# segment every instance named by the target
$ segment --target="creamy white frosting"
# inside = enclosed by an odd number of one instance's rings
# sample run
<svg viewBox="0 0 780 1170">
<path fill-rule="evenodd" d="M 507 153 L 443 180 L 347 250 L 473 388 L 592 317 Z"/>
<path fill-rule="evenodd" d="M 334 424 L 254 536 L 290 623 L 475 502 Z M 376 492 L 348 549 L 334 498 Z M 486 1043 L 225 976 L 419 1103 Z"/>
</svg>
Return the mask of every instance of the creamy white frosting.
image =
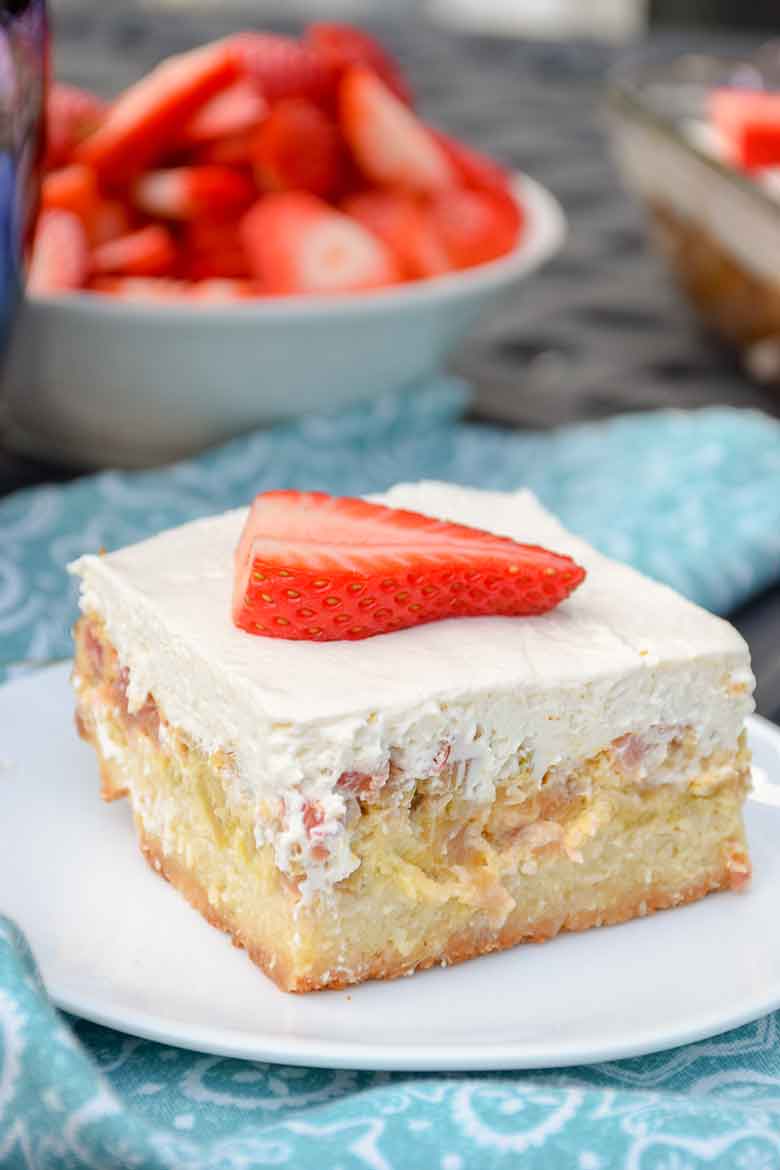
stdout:
<svg viewBox="0 0 780 1170">
<path fill-rule="evenodd" d="M 275 841 L 282 869 L 291 841 L 302 840 L 302 809 L 308 800 L 321 804 L 335 857 L 320 877 L 335 880 L 350 869 L 349 855 L 335 847 L 345 804 L 336 784 L 343 772 L 386 773 L 389 761 L 412 776 L 430 776 L 434 754 L 447 743 L 467 792 L 475 799 L 489 799 L 496 781 L 517 771 L 519 759 L 529 760 L 538 779 L 552 766 L 584 759 L 625 733 L 657 725 L 691 725 L 704 753 L 720 746 L 733 747 L 753 702 L 747 645 L 731 626 L 627 567 L 609 560 L 563 529 L 528 492 L 497 494 L 433 482 L 391 488 L 382 502 L 477 526 L 570 554 L 588 569 L 587 581 L 555 611 L 537 618 L 457 618 L 355 642 L 315 644 L 254 637 L 235 628 L 231 620 L 233 554 L 246 514 L 243 509 L 183 526 L 104 557 L 82 556 L 70 569 L 82 578 L 81 608 L 99 614 L 128 674 L 131 711 L 152 694 L 166 717 L 205 750 L 233 753 L 239 796 L 285 805 L 287 838 Z"/>
</svg>

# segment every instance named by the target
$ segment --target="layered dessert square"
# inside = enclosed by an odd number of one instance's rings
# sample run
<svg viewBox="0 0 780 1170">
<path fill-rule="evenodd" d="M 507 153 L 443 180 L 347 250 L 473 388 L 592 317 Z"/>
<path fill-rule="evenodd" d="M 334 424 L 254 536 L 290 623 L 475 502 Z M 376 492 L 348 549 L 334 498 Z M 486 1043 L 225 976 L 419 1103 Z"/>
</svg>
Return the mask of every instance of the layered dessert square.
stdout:
<svg viewBox="0 0 780 1170">
<path fill-rule="evenodd" d="M 82 580 L 74 675 L 79 730 L 98 753 L 104 798 L 129 797 L 143 853 L 209 921 L 225 930 L 286 991 L 305 991 L 397 976 L 569 931 L 616 923 L 746 884 L 751 873 L 740 811 L 750 782 L 744 729 L 753 687 L 746 644 L 731 626 L 571 536 L 526 492 L 504 494 L 423 482 L 393 487 L 381 502 L 567 553 L 588 570 L 584 583 L 556 608 L 539 616 L 453 617 L 354 641 L 294 641 L 251 635 L 233 622 L 234 557 L 248 513 L 243 509 L 181 527 L 107 556 L 84 556 L 72 568 Z"/>
</svg>

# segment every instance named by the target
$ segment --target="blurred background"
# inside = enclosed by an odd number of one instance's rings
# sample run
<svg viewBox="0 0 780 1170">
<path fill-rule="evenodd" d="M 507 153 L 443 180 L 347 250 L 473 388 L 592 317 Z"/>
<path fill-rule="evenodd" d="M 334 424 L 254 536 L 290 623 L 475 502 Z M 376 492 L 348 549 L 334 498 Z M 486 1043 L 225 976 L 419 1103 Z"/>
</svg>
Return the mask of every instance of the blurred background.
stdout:
<svg viewBox="0 0 780 1170">
<path fill-rule="evenodd" d="M 609 77 L 637 57 L 728 54 L 751 60 L 780 34 L 777 0 L 549 0 L 101 0 L 50 0 L 53 58 L 56 77 L 110 98 L 166 56 L 247 27 L 297 34 L 311 20 L 347 20 L 373 31 L 396 57 L 409 77 L 419 113 L 428 122 L 542 183 L 562 205 L 569 225 L 565 247 L 531 279 L 503 299 L 451 354 L 446 368 L 466 379 L 475 391 L 468 419 L 529 432 L 666 408 L 758 408 L 767 416 L 780 417 L 780 350 L 776 346 L 754 363 L 710 328 L 671 278 L 668 263 L 648 228 L 654 211 L 624 185 L 610 145 L 606 99 Z M 780 589 L 774 586 L 732 614 L 751 641 L 759 677 L 759 705 L 767 714 L 780 715 Z M 0 493 L 70 478 L 89 467 L 26 447 L 14 433 L 12 418 L 0 448 Z M 749 308 L 763 300 L 750 285 L 737 291 Z M 727 271 L 716 282 L 731 292 L 739 282 Z M 780 224 L 777 208 L 765 200 L 764 212 Z M 780 248 L 768 252 L 769 265 L 780 266 Z M 780 292 L 773 308 L 780 315 Z"/>
</svg>

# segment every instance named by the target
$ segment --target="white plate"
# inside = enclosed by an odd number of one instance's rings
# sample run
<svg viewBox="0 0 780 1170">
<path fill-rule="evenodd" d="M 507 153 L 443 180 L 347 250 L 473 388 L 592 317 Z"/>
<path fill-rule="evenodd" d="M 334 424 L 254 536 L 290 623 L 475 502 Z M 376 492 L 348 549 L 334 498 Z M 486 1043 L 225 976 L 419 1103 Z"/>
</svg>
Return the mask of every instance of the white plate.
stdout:
<svg viewBox="0 0 780 1170">
<path fill-rule="evenodd" d="M 649 1053 L 710 1036 L 758 1017 L 780 1006 L 780 849 L 780 730 L 757 717 L 749 722 L 758 791 L 746 811 L 756 879 L 748 895 L 723 893 L 692 906 L 614 928 L 563 937 L 542 947 L 531 946 L 395 982 L 300 997 L 285 995 L 146 866 L 137 849 L 127 803 L 101 803 L 94 754 L 75 737 L 66 663 L 0 687 L 0 749 L 7 762 L 0 772 L 0 909 L 14 918 L 28 935 L 53 1001 L 75 1014 L 138 1035 L 209 1053 L 314 1066 L 410 1070 L 464 1070 L 563 1066 Z"/>
</svg>

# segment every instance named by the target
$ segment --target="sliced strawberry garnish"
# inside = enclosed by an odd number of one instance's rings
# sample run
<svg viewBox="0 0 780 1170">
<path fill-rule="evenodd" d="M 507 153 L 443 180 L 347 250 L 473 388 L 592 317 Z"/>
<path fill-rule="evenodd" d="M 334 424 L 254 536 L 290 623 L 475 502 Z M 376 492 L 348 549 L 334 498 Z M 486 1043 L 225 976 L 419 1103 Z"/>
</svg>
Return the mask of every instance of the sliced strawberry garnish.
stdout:
<svg viewBox="0 0 780 1170">
<path fill-rule="evenodd" d="M 40 206 L 45 209 L 56 209 L 70 211 L 77 215 L 88 230 L 100 199 L 95 172 L 90 168 L 80 164 L 73 164 L 50 172 L 42 179 Z"/>
<path fill-rule="evenodd" d="M 412 105 L 411 90 L 399 66 L 376 38 L 352 25 L 320 22 L 309 25 L 305 34 L 305 41 L 330 67 L 338 77 L 351 66 L 361 65 L 372 69 L 395 95 L 407 105 Z"/>
<path fill-rule="evenodd" d="M 392 93 L 376 74 L 362 67 L 353 67 L 345 72 L 340 83 L 339 106 L 342 131 L 360 168 L 368 179 L 375 183 L 425 192 L 439 190 L 452 186 L 456 180 L 454 171 L 444 151 L 431 133 L 409 108 Z"/>
<path fill-rule="evenodd" d="M 216 222 L 209 220 L 195 220 L 185 226 L 182 239 L 182 258 L 180 264 L 181 274 L 192 280 L 219 278 L 242 278 L 249 276 L 249 265 L 239 232 L 238 226 L 233 220 L 223 220 Z"/>
<path fill-rule="evenodd" d="M 250 633 L 293 640 L 356 640 L 444 618 L 489 615 L 518 616 L 542 614 L 555 607 L 581 583 L 586 573 L 571 558 L 484 531 L 357 499 L 333 497 L 319 492 L 276 491 L 258 495 L 251 506 L 236 553 L 233 604 L 233 623 Z"/>
<path fill-rule="evenodd" d="M 96 246 L 92 254 L 91 268 L 94 274 L 112 274 L 134 276 L 156 276 L 170 273 L 176 261 L 177 252 L 175 243 L 169 231 L 161 225 L 151 225 Z"/>
<path fill-rule="evenodd" d="M 272 190 L 305 190 L 324 197 L 332 194 L 342 186 L 345 173 L 345 153 L 338 127 L 317 105 L 305 99 L 286 99 L 276 104 L 257 132 L 253 156 L 256 177 L 260 186 Z"/>
<path fill-rule="evenodd" d="M 27 289 L 32 295 L 52 293 L 75 289 L 82 286 L 87 276 L 89 264 L 88 247 L 84 227 L 78 216 L 71 211 L 55 209 L 43 210 L 39 217 L 36 229 L 27 279 Z"/>
<path fill-rule="evenodd" d="M 408 191 L 373 190 L 360 192 L 345 199 L 341 205 L 344 212 L 357 220 L 383 241 L 396 257 L 406 278 L 412 279 L 434 276 L 448 271 L 452 266 L 447 251 L 432 226 L 423 201 Z"/>
<path fill-rule="evenodd" d="M 182 129 L 206 102 L 236 79 L 239 65 L 226 41 L 167 59 L 120 96 L 111 107 L 98 129 L 83 141 L 75 152 L 76 159 L 93 166 L 107 184 L 120 185 L 158 159 L 179 141 Z"/>
<path fill-rule="evenodd" d="M 271 33 L 246 31 L 231 37 L 227 43 L 240 72 L 257 86 L 267 101 L 272 102 L 291 97 L 302 97 L 317 101 L 327 98 L 332 92 L 334 82 L 331 70 L 310 47 L 290 37 Z"/>
<path fill-rule="evenodd" d="M 493 260 L 511 251 L 517 241 L 521 223 L 520 211 L 515 201 L 495 197 L 488 192 L 461 188 L 432 196 L 426 212 L 431 229 L 440 241 L 453 268 L 467 268 Z"/>
<path fill-rule="evenodd" d="M 190 144 L 210 143 L 223 138 L 243 133 L 256 127 L 267 113 L 267 102 L 256 86 L 249 79 L 241 78 L 205 103 L 185 128 L 183 141 Z"/>
<path fill-rule="evenodd" d="M 300 191 L 265 195 L 246 216 L 242 224 L 242 236 L 252 272 L 269 294 L 332 293 L 373 288 L 395 282 L 400 278 L 399 268 L 392 255 L 382 242 L 355 221 L 337 211 L 315 196 Z"/>
<path fill-rule="evenodd" d="M 46 101 L 46 149 L 45 168 L 50 169 L 62 166 L 68 161 L 73 150 L 81 141 L 95 130 L 105 115 L 108 105 L 95 95 L 76 86 L 55 82 L 50 86 Z"/>
<path fill-rule="evenodd" d="M 780 165 L 780 93 L 734 89 L 721 89 L 713 92 L 710 97 L 710 113 L 712 120 L 726 142 L 734 162 L 748 169 Z"/>
<path fill-rule="evenodd" d="M 172 168 L 148 172 L 137 179 L 133 187 L 133 199 L 136 206 L 148 215 L 173 220 L 192 220 L 202 216 L 223 217 L 234 215 L 246 209 L 256 195 L 256 188 L 243 173 L 229 167 L 211 166 L 174 167 Z"/>
</svg>

